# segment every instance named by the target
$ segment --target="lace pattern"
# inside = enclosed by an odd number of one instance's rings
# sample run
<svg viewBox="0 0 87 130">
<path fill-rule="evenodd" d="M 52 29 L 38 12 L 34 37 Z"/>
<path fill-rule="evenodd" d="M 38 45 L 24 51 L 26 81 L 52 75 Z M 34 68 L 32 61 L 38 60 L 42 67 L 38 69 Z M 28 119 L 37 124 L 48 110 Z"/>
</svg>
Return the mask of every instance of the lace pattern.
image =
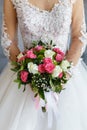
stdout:
<svg viewBox="0 0 87 130">
<path fill-rule="evenodd" d="M 3 16 L 2 29 L 1 40 L 1 44 L 4 51 L 4 53 L 8 58 L 9 60 L 10 54 L 10 49 L 12 44 L 15 44 L 16 46 L 18 39 L 17 34 L 18 30 L 17 32 L 18 26 L 17 28 L 18 24 L 16 16 L 16 12 L 13 7 L 13 3 L 9 0 L 5 0 L 7 1 L 4 1 Z"/>
<path fill-rule="evenodd" d="M 7 32 L 7 30 L 6 25 L 4 20 L 2 26 L 2 30 L 1 43 L 2 47 L 4 51 L 4 53 L 8 58 L 10 56 L 8 47 L 12 44 L 12 41 L 11 41 Z"/>
<path fill-rule="evenodd" d="M 69 33 L 69 29 L 71 22 L 71 17 L 72 11 L 71 6 L 67 6 L 70 5 L 68 1 L 67 2 L 67 3 L 62 0 L 57 4 L 56 4 L 50 12 L 48 11 L 40 10 L 36 7 L 31 5 L 28 0 L 19 0 L 19 2 L 17 5 L 15 1 L 15 5 L 17 12 L 19 23 L 20 28 L 21 30 L 24 43 L 25 48 L 26 47 L 30 47 L 31 46 L 31 42 L 35 40 L 41 40 L 47 42 L 49 42 L 51 40 L 64 51 L 66 51 L 67 41 Z M 66 22 L 61 22 L 61 21 L 65 21 Z M 68 24 L 67 22 L 68 19 Z M 13 1 L 14 3 L 14 0 Z"/>
<path fill-rule="evenodd" d="M 62 51 L 66 52 L 69 45 L 68 44 L 68 38 L 70 34 L 70 30 L 72 19 L 72 10 L 73 4 L 74 4 L 76 0 L 59 0 L 59 3 L 54 5 L 54 6 L 51 11 L 41 10 L 37 7 L 36 7 L 31 4 L 30 4 L 28 0 L 11 0 L 13 4 L 15 9 L 16 9 L 19 26 L 22 35 L 24 46 L 24 48 L 27 48 L 31 46 L 32 41 L 41 40 L 46 42 L 50 42 L 51 39 L 55 45 L 59 47 Z M 6 55 L 9 56 L 9 52 L 6 48 L 12 43 L 8 38 L 8 36 L 4 30 L 3 28 L 2 45 L 4 49 Z M 79 37 L 79 38 L 85 46 L 87 43 L 87 37 L 86 28 L 83 23 L 81 30 L 81 37 Z M 84 52 L 84 49 L 83 50 Z"/>
<path fill-rule="evenodd" d="M 5 57 L 6 55 L 9 60 L 10 54 L 10 45 L 16 43 L 17 45 L 18 37 L 18 33 L 15 34 L 17 35 L 15 35 L 13 40 L 10 40 L 10 35 L 8 33 L 8 28 L 6 26 L 5 19 L 3 20 L 2 29 L 1 41 L 1 45 L 4 51 Z"/>
</svg>

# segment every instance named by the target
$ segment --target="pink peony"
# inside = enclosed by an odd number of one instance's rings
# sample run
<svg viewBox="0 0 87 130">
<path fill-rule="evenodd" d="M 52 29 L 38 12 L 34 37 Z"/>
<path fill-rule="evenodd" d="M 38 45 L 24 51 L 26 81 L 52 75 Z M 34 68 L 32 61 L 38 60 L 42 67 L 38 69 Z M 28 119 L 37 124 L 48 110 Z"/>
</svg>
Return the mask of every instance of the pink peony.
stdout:
<svg viewBox="0 0 87 130">
<path fill-rule="evenodd" d="M 38 51 L 42 50 L 43 48 L 44 47 L 39 45 L 35 47 L 35 50 Z"/>
<path fill-rule="evenodd" d="M 52 63 L 47 63 L 45 64 L 44 62 L 44 67 L 46 72 L 50 74 L 52 73 L 55 67 L 56 66 Z"/>
<path fill-rule="evenodd" d="M 33 52 L 33 50 L 28 50 L 26 54 L 27 59 L 28 58 L 35 59 L 36 57 L 36 56 Z"/>
<path fill-rule="evenodd" d="M 54 51 L 57 53 L 62 55 L 63 57 L 65 55 L 64 52 L 63 52 L 58 48 L 53 48 L 53 52 Z"/>
<path fill-rule="evenodd" d="M 48 63 L 52 63 L 52 59 L 50 58 L 44 58 L 43 62 L 46 64 Z"/>
<path fill-rule="evenodd" d="M 22 82 L 26 83 L 28 76 L 28 72 L 26 71 L 21 71 L 20 76 L 20 77 L 22 81 Z"/>
<path fill-rule="evenodd" d="M 61 62 L 64 58 L 65 57 L 60 54 L 57 54 L 56 57 L 56 61 Z"/>
<path fill-rule="evenodd" d="M 40 64 L 38 67 L 38 71 L 41 73 L 45 73 L 45 69 L 43 64 Z"/>
<path fill-rule="evenodd" d="M 63 72 L 62 72 L 57 76 L 60 78 L 64 77 L 63 76 Z"/>
</svg>

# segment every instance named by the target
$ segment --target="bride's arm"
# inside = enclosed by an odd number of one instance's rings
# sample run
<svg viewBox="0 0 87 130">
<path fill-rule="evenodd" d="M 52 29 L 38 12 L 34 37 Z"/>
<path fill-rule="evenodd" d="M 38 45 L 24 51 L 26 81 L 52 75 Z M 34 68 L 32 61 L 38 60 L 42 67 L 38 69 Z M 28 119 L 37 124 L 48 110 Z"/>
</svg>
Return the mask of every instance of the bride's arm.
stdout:
<svg viewBox="0 0 87 130">
<path fill-rule="evenodd" d="M 16 61 L 16 57 L 20 52 L 20 51 L 17 45 L 17 24 L 18 26 L 17 19 L 16 10 L 15 10 L 11 1 L 12 0 L 4 0 L 3 17 L 2 33 L 1 40 L 1 44 L 4 50 L 5 55 L 12 61 Z"/>
<path fill-rule="evenodd" d="M 73 6 L 72 19 L 72 23 L 71 27 L 72 31 L 71 30 L 72 35 L 72 39 L 70 48 L 66 56 L 66 57 L 68 60 L 73 62 L 75 66 L 78 62 L 78 61 L 82 54 L 83 53 L 85 44 L 87 44 L 87 38 L 86 27 L 85 22 L 84 11 L 84 7 L 83 0 L 76 0 L 76 1 Z"/>
</svg>

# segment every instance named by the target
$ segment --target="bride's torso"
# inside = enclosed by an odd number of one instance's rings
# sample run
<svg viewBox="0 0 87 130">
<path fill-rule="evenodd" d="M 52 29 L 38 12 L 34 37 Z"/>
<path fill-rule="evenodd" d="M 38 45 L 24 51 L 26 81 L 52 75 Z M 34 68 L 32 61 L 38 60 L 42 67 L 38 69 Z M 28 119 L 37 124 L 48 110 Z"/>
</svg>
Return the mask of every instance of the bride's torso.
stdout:
<svg viewBox="0 0 87 130">
<path fill-rule="evenodd" d="M 15 8 L 16 8 L 18 21 L 19 25 L 23 40 L 24 46 L 25 47 L 30 47 L 32 41 L 41 40 L 47 42 L 49 42 L 51 40 L 61 49 L 65 52 L 67 49 L 68 37 L 70 32 L 70 28 L 72 20 L 72 8 L 73 2 L 70 0 L 61 0 L 56 4 L 54 6 L 51 11 L 42 10 L 35 6 L 28 2 L 30 1 L 26 0 L 12 0 L 13 3 Z"/>
</svg>

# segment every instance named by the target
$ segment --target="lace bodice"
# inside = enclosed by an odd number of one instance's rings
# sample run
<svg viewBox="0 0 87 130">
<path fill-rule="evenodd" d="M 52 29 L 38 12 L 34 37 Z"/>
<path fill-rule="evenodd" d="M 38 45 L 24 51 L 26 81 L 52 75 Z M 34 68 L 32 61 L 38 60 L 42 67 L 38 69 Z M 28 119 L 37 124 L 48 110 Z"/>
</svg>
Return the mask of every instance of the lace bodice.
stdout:
<svg viewBox="0 0 87 130">
<path fill-rule="evenodd" d="M 42 10 L 37 7 L 36 7 L 30 3 L 29 2 L 28 0 L 11 0 L 15 9 L 16 9 L 18 22 L 20 30 L 22 35 L 23 43 L 25 48 L 31 46 L 32 41 L 41 40 L 47 42 L 48 42 L 51 40 L 61 49 L 62 49 L 65 53 L 68 48 L 68 45 L 70 33 L 72 20 L 72 11 L 73 5 L 75 2 L 75 0 L 58 0 L 60 1 L 56 4 L 54 6 L 51 11 Z M 3 29 L 2 42 L 2 46 L 4 49 L 6 55 L 9 56 L 9 50 L 6 48 L 11 44 L 11 40 L 10 40 L 8 35 L 4 28 L 6 28 L 3 23 Z M 78 37 L 84 44 L 84 46 L 87 42 L 87 37 L 85 24 L 84 17 L 83 15 L 83 23 L 81 27 L 81 35 L 82 36 Z"/>
</svg>

